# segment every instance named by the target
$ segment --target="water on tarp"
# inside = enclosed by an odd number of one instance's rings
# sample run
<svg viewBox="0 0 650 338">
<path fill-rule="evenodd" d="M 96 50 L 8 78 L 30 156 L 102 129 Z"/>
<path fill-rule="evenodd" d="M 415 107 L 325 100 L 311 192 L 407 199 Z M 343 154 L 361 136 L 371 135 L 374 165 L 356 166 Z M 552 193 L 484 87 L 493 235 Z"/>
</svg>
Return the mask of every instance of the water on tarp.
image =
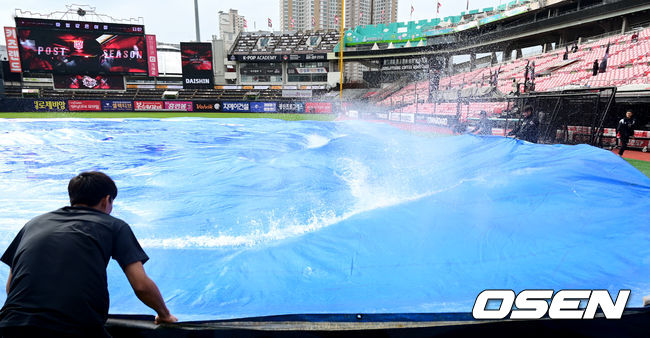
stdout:
<svg viewBox="0 0 650 338">
<path fill-rule="evenodd" d="M 0 127 L 0 246 L 4 250 L 24 223 L 35 216 L 68 204 L 66 185 L 74 174 L 88 170 L 102 170 L 114 178 L 120 190 L 112 214 L 128 222 L 151 258 L 144 268 L 158 284 L 172 312 L 182 320 L 209 320 L 250 316 L 308 313 L 381 313 L 470 312 L 476 296 L 484 289 L 609 289 L 614 296 L 621 289 L 633 290 L 628 306 L 641 306 L 642 297 L 650 294 L 650 221 L 650 180 L 613 153 L 588 146 L 536 145 L 499 137 L 454 136 L 437 138 L 411 134 L 387 125 L 358 122 L 292 122 L 262 119 L 178 119 L 72 120 L 3 120 Z M 114 260 L 108 267 L 112 314 L 153 313 L 136 298 Z M 0 279 L 7 278 L 8 267 L 0 267 Z"/>
</svg>

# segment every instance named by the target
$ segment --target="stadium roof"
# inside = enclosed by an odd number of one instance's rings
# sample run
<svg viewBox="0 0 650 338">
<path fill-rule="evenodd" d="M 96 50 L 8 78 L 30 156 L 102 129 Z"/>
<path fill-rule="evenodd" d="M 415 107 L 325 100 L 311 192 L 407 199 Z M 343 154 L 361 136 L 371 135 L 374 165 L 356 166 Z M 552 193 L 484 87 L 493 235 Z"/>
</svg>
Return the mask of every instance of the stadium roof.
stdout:
<svg viewBox="0 0 650 338">
<path fill-rule="evenodd" d="M 65 5 L 66 10 L 62 11 L 56 11 L 46 14 L 19 9 L 15 9 L 15 16 L 25 18 L 33 18 L 57 20 L 87 21 L 122 24 L 135 24 L 144 25 L 144 17 L 132 18 L 115 18 L 105 14 L 96 13 L 96 7 L 92 7 L 88 5 Z"/>
<path fill-rule="evenodd" d="M 255 32 L 243 32 L 239 34 L 231 49 L 229 54 L 234 55 L 245 55 L 252 54 L 256 55 L 273 54 L 298 54 L 321 53 L 331 52 L 333 48 L 339 40 L 339 32 L 331 30 L 329 31 L 322 31 L 290 32 L 286 33 L 261 31 Z"/>
</svg>

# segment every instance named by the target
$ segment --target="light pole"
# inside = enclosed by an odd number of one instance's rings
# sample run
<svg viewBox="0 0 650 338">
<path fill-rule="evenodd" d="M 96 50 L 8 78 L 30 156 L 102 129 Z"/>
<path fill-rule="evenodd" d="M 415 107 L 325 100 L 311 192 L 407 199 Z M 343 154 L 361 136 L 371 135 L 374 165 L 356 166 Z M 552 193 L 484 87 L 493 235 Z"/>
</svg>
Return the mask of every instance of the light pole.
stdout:
<svg viewBox="0 0 650 338">
<path fill-rule="evenodd" d="M 196 41 L 199 42 L 201 41 L 200 36 L 200 32 L 199 15 L 198 4 L 198 0 L 194 0 L 195 18 L 196 37 Z"/>
</svg>

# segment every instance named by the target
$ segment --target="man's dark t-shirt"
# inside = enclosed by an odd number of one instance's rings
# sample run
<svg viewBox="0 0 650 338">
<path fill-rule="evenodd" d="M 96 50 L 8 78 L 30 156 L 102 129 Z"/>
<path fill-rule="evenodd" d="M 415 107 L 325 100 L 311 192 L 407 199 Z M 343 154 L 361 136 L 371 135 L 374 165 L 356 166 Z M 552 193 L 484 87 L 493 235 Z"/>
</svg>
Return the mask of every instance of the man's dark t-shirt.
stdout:
<svg viewBox="0 0 650 338">
<path fill-rule="evenodd" d="M 83 336 L 103 336 L 105 332 L 103 326 L 107 318 L 109 303 L 107 287 L 106 267 L 111 256 L 117 261 L 123 269 L 128 265 L 137 261 L 146 262 L 148 257 L 142 249 L 128 224 L 121 220 L 94 209 L 82 207 L 66 207 L 34 218 L 22 228 L 0 260 L 10 266 L 12 274 L 9 293 L 5 304 L 0 313 L 0 327 L 33 326 Z"/>
</svg>

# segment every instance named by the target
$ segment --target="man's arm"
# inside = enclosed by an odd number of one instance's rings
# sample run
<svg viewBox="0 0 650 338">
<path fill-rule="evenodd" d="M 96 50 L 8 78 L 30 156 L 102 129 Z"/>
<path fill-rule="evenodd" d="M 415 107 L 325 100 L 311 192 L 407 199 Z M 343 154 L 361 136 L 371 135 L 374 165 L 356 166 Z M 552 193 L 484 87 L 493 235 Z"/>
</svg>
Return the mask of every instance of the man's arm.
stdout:
<svg viewBox="0 0 650 338">
<path fill-rule="evenodd" d="M 171 314 L 167 308 L 160 292 L 156 285 L 147 275 L 141 262 L 137 261 L 126 266 L 124 271 L 137 297 L 145 304 L 157 312 L 156 323 L 172 323 L 177 321 L 177 318 Z"/>
<path fill-rule="evenodd" d="M 9 272 L 6 287 L 6 291 L 7 295 L 9 294 L 11 281 L 12 279 L 12 272 L 10 268 Z"/>
</svg>

